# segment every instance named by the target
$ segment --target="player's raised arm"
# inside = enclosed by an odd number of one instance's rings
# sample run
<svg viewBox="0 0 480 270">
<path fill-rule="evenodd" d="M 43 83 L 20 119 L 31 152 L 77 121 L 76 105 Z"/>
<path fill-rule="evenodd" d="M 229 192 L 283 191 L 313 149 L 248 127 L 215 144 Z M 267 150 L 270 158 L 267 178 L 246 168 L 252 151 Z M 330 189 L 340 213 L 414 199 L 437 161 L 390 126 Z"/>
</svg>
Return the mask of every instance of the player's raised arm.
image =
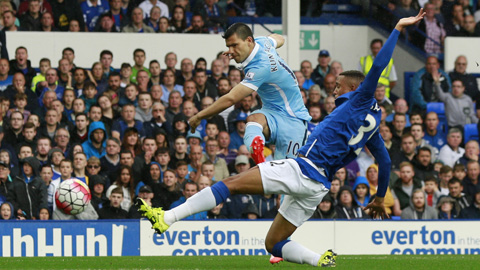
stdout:
<svg viewBox="0 0 480 270">
<path fill-rule="evenodd" d="M 377 84 L 381 74 L 385 68 L 388 64 L 392 56 L 399 35 L 401 30 L 408 26 L 418 23 L 423 18 L 425 14 L 421 8 L 417 16 L 413 17 L 404 18 L 400 19 L 395 28 L 376 57 L 369 72 L 364 80 L 364 84 L 363 91 L 365 91 L 365 94 L 372 97 L 376 89 Z"/>
<path fill-rule="evenodd" d="M 274 39 L 276 43 L 276 48 L 279 48 L 283 46 L 285 42 L 285 38 L 282 35 L 276 34 L 275 33 L 270 35 L 267 37 Z"/>
<path fill-rule="evenodd" d="M 202 119 L 210 118 L 210 117 L 221 112 L 227 108 L 235 104 L 245 97 L 251 94 L 254 90 L 242 84 L 238 84 L 227 94 L 221 97 L 217 100 L 209 107 L 199 112 L 195 115 L 189 119 L 189 124 L 193 134 L 200 123 Z"/>
</svg>

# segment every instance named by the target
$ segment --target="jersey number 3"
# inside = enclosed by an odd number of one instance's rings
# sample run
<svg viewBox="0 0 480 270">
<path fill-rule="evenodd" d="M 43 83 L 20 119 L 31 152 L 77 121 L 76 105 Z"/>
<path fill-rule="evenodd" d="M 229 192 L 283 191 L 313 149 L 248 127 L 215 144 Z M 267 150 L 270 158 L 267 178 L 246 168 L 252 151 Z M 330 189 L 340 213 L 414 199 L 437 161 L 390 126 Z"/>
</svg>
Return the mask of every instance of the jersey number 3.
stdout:
<svg viewBox="0 0 480 270">
<path fill-rule="evenodd" d="M 376 121 L 374 117 L 370 114 L 368 114 L 365 119 L 365 121 L 369 124 L 366 126 L 361 126 L 358 130 L 358 134 L 355 136 L 352 135 L 352 137 L 347 144 L 351 145 L 355 145 L 359 143 L 363 138 L 365 134 L 373 130 L 376 126 Z M 355 153 L 358 155 L 361 151 L 363 147 L 362 147 L 355 149 Z M 369 136 L 371 137 L 374 133 L 373 133 Z"/>
</svg>

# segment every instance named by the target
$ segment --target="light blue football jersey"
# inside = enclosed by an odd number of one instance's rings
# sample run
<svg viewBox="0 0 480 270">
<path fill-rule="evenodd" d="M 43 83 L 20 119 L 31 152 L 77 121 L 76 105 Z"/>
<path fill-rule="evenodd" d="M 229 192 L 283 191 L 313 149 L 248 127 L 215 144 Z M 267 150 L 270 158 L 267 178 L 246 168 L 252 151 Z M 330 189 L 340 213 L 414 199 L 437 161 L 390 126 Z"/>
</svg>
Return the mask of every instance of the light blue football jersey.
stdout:
<svg viewBox="0 0 480 270">
<path fill-rule="evenodd" d="M 280 115 L 308 121 L 312 120 L 303 102 L 297 80 L 293 72 L 279 55 L 276 50 L 276 41 L 268 37 L 257 37 L 255 40 L 255 46 L 249 57 L 241 64 L 245 72 L 245 78 L 241 83 L 257 92 L 262 101 L 264 109 L 278 112 Z"/>
</svg>

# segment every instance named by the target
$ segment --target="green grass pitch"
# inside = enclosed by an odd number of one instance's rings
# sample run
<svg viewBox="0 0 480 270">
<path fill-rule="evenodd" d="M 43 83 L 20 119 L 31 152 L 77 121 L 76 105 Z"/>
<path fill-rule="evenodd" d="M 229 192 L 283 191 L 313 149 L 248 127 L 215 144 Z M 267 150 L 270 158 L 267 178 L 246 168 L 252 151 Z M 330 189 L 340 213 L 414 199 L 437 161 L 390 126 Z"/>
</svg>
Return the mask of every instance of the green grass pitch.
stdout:
<svg viewBox="0 0 480 270">
<path fill-rule="evenodd" d="M 306 265 L 299 265 L 291 263 L 283 262 L 277 265 L 270 265 L 268 256 L 181 256 L 177 257 L 75 257 L 55 258 L 51 257 L 35 258 L 0 258 L 0 269 L 199 269 L 261 269 L 277 270 L 284 269 L 304 269 L 313 267 Z M 480 269 L 480 256 L 476 255 L 366 255 L 359 256 L 357 255 L 346 256 L 338 256 L 336 269 L 380 269 L 384 270 L 397 269 L 406 269 L 410 270 L 423 269 Z"/>
</svg>

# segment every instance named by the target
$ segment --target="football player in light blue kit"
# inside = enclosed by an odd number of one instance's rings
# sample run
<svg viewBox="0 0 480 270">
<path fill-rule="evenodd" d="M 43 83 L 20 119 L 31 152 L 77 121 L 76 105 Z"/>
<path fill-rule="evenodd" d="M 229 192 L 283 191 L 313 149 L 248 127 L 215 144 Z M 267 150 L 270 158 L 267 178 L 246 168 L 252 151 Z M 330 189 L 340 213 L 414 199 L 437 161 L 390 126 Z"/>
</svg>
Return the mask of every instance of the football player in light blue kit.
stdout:
<svg viewBox="0 0 480 270">
<path fill-rule="evenodd" d="M 244 145 L 249 146 L 253 158 L 257 164 L 265 161 L 263 150 L 265 142 L 275 144 L 275 150 L 274 159 L 295 158 L 299 149 L 306 142 L 307 124 L 311 118 L 304 104 L 296 78 L 293 72 L 276 52 L 276 48 L 281 47 L 284 43 L 284 39 L 281 35 L 273 34 L 267 37 L 259 37 L 254 39 L 251 29 L 244 23 L 235 23 L 227 29 L 224 36 L 226 45 L 229 49 L 225 54 L 230 58 L 241 64 L 245 72 L 245 79 L 227 94 L 218 99 L 214 104 L 198 113 L 188 120 L 193 131 L 199 124 L 201 120 L 215 115 L 256 91 L 262 100 L 262 108 L 253 112 L 247 119 L 247 124 L 244 139 Z"/>
<path fill-rule="evenodd" d="M 288 239 L 298 227 L 311 217 L 317 206 L 328 192 L 334 175 L 337 170 L 354 160 L 363 147 L 367 145 L 379 164 L 379 183 L 375 199 L 364 210 L 375 218 L 387 217 L 383 200 L 388 186 L 391 162 L 383 141 L 378 131 L 381 113 L 374 96 L 379 77 L 391 58 L 399 34 L 406 27 L 422 20 L 425 14 L 422 8 L 417 16 L 401 19 L 377 56 L 370 71 L 366 77 L 359 71 L 345 71 L 338 76 L 334 94 L 336 98 L 336 109 L 319 124 L 309 138 L 306 145 L 299 150 L 299 157 L 295 159 L 287 159 L 265 162 L 243 173 L 233 176 L 204 189 L 188 199 L 185 203 L 168 211 L 150 207 L 140 199 L 138 203 L 140 212 L 149 219 L 157 233 L 163 233 L 174 223 L 192 214 L 211 209 L 228 198 L 232 194 L 286 194 L 284 201 L 281 205 L 279 211 L 270 228 L 265 240 L 266 249 L 275 256 L 290 262 L 328 267 L 336 265 L 336 255 L 331 249 L 321 255 L 304 247 L 299 243 Z"/>
</svg>

